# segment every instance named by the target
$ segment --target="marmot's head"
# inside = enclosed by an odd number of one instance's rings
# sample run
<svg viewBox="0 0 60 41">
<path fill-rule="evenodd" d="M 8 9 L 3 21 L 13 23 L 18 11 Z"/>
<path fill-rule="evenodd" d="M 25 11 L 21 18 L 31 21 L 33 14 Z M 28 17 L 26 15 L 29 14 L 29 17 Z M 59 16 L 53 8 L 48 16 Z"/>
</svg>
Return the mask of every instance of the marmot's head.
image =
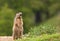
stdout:
<svg viewBox="0 0 60 41">
<path fill-rule="evenodd" d="M 16 14 L 16 18 L 22 18 L 22 12 L 20 12 Z"/>
</svg>

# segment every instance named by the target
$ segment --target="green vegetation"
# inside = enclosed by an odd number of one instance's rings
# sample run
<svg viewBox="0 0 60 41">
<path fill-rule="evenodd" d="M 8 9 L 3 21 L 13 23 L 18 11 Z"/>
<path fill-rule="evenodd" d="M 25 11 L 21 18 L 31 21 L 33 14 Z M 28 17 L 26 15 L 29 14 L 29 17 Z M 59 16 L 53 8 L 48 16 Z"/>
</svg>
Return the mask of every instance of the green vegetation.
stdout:
<svg viewBox="0 0 60 41">
<path fill-rule="evenodd" d="M 45 34 L 38 36 L 33 37 L 32 35 L 32 37 L 28 37 L 21 39 L 15 40 L 18 41 L 60 41 L 60 34 L 58 33 L 56 34 L 49 35 Z"/>
<path fill-rule="evenodd" d="M 13 10 L 8 8 L 7 4 L 6 4 L 1 8 L 2 10 L 0 12 L 0 35 L 11 35 L 12 31 L 12 25 L 14 18 L 13 20 L 14 16 L 14 11 Z M 12 15 L 13 15 L 13 16 L 12 17 Z"/>
<path fill-rule="evenodd" d="M 36 35 L 47 34 L 51 34 L 55 33 L 60 32 L 60 27 L 59 29 L 60 25 L 60 18 L 59 20 L 60 15 L 58 16 L 59 15 L 55 16 L 52 18 L 44 22 L 39 25 L 35 26 L 32 28 L 31 29 L 29 33 L 33 34 L 31 35 Z"/>
</svg>

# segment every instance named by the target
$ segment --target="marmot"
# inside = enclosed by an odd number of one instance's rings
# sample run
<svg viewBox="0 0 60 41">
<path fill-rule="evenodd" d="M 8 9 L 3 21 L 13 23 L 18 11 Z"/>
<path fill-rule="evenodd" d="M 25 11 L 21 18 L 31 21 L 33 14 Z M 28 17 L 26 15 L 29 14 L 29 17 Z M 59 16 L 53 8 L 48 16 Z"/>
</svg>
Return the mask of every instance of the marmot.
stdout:
<svg viewBox="0 0 60 41">
<path fill-rule="evenodd" d="M 22 38 L 23 32 L 23 21 L 22 16 L 22 12 L 18 12 L 20 13 L 17 13 L 14 19 L 13 28 L 13 39 L 15 39 Z"/>
</svg>

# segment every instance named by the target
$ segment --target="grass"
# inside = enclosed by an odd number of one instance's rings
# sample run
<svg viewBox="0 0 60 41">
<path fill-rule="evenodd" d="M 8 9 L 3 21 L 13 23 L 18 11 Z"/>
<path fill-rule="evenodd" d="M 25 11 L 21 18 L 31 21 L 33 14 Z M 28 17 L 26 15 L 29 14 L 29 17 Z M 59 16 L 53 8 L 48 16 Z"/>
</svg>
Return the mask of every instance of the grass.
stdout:
<svg viewBox="0 0 60 41">
<path fill-rule="evenodd" d="M 60 41 L 60 34 L 58 33 L 54 34 L 51 35 L 45 34 L 38 36 L 32 37 L 34 36 L 30 37 L 24 37 L 26 38 L 15 40 L 18 41 Z"/>
<path fill-rule="evenodd" d="M 30 34 L 35 35 L 47 34 L 51 34 L 55 33 L 60 32 L 60 17 L 59 19 L 60 16 L 56 16 L 50 19 L 45 22 L 44 22 L 41 24 L 32 28 L 31 27 Z"/>
</svg>

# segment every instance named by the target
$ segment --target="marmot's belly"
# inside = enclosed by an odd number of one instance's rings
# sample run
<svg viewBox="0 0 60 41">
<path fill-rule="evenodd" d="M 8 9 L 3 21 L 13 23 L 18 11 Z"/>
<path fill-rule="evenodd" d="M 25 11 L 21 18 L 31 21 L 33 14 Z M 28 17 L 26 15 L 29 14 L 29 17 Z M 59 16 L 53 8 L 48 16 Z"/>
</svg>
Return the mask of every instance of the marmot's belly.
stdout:
<svg viewBox="0 0 60 41">
<path fill-rule="evenodd" d="M 19 27 L 19 29 L 18 27 L 19 31 L 23 31 L 23 27 Z"/>
<path fill-rule="evenodd" d="M 17 27 L 13 29 L 15 30 L 14 31 L 18 32 L 19 31 L 23 31 L 23 27 Z"/>
</svg>

